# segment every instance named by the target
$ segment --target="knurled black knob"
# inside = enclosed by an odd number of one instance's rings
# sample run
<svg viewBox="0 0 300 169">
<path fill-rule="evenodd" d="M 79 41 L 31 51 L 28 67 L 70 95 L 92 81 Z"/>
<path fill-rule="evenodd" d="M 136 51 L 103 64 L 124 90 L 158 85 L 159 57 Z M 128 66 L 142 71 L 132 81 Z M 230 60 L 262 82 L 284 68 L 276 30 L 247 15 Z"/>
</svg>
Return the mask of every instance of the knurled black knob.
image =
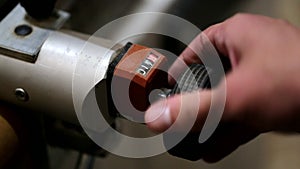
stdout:
<svg viewBox="0 0 300 169">
<path fill-rule="evenodd" d="M 171 95 L 176 94 L 188 92 L 188 93 L 196 90 L 201 89 L 210 88 L 211 86 L 209 78 L 209 74 L 208 71 L 209 71 L 204 65 L 200 64 L 192 64 L 179 78 L 179 79 L 177 83 L 170 93 Z"/>
</svg>

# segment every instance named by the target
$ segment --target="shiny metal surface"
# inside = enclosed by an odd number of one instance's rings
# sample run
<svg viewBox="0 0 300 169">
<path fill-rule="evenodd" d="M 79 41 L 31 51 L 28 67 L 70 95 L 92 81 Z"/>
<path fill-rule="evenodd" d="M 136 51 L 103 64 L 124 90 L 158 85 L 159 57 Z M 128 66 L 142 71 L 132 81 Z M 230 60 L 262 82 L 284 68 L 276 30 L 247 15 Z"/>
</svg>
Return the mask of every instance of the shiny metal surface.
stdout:
<svg viewBox="0 0 300 169">
<path fill-rule="evenodd" d="M 43 22 L 39 22 L 39 24 L 28 16 L 26 14 L 25 10 L 19 5 L 17 5 L 12 12 L 9 13 L 0 23 L 0 53 L 4 54 L 8 56 L 30 62 L 35 62 L 39 52 L 43 44 L 50 34 L 51 30 L 41 28 L 38 26 L 42 26 L 53 29 L 57 29 L 61 27 L 68 17 L 69 16 L 66 12 L 59 11 L 55 17 Z M 26 31 L 30 28 L 31 30 L 23 35 L 22 32 Z M 20 28 L 29 28 L 27 29 L 17 29 Z"/>
<path fill-rule="evenodd" d="M 46 30 L 33 26 L 25 20 L 26 14 L 25 10 L 19 5 L 5 18 L 4 18 L 0 24 L 0 52 L 9 56 L 12 57 L 30 62 L 34 62 L 42 45 L 48 36 L 50 32 Z M 32 33 L 26 36 L 20 36 L 16 34 L 14 30 L 18 25 L 30 25 L 33 29 Z"/>
<path fill-rule="evenodd" d="M 15 90 L 15 94 L 16 98 L 20 101 L 24 101 L 24 102 L 29 100 L 29 97 L 27 92 L 22 88 L 16 88 Z"/>
<path fill-rule="evenodd" d="M 6 79 L 1 81 L 0 82 L 0 100 L 25 108 L 29 110 L 41 113 L 45 113 L 58 119 L 61 119 L 73 123 L 77 123 L 77 119 L 72 96 L 73 78 L 78 60 L 84 61 L 84 60 L 93 62 L 97 60 L 91 60 L 91 58 L 98 58 L 98 61 L 104 60 L 104 52 L 110 51 L 113 55 L 114 51 L 109 49 L 104 45 L 108 46 L 109 42 L 99 38 L 96 44 L 90 44 L 88 50 L 82 50 L 87 43 L 85 38 L 75 35 L 70 35 L 60 32 L 52 32 L 46 40 L 42 47 L 37 59 L 35 63 L 31 63 L 16 59 L 0 54 L 0 79 Z M 26 102 L 21 102 L 16 98 L 15 93 L 16 88 L 26 89 L 26 92 L 30 95 L 30 99 Z M 106 70 L 104 69 L 98 72 L 99 77 L 105 77 Z M 105 55 L 109 61 L 112 55 Z M 86 87 L 83 85 L 82 89 Z"/>
</svg>

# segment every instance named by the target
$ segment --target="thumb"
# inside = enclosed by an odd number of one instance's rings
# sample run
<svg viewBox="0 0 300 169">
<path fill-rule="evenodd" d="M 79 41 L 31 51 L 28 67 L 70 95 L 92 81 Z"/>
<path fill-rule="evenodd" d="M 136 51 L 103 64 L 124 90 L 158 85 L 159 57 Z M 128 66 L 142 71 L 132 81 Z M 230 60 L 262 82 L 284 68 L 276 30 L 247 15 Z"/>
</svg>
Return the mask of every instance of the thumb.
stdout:
<svg viewBox="0 0 300 169">
<path fill-rule="evenodd" d="M 211 99 L 211 90 L 206 90 L 204 91 L 198 91 L 191 93 L 182 94 L 173 96 L 165 100 L 160 101 L 152 105 L 146 112 L 145 117 L 145 121 L 150 129 L 156 132 L 162 132 L 166 130 L 171 126 L 177 130 L 189 130 L 193 127 L 196 131 L 200 125 L 201 127 L 204 122 L 210 107 Z"/>
<path fill-rule="evenodd" d="M 156 132 L 162 132 L 166 130 L 171 126 L 178 130 L 185 130 L 189 127 L 192 131 L 199 132 L 205 128 L 202 127 L 213 128 L 209 130 L 213 130 L 217 126 L 221 119 L 228 121 L 234 117 L 231 116 L 236 115 L 235 111 L 240 107 L 234 103 L 240 103 L 237 101 L 240 95 L 238 94 L 242 87 L 237 87 L 242 85 L 239 80 L 242 76 L 242 74 L 237 72 L 233 73 L 229 73 L 226 78 L 223 79 L 217 87 L 211 90 L 201 90 L 190 93 L 187 93 L 173 96 L 165 100 L 160 101 L 154 104 L 146 111 L 145 116 L 145 121 L 150 129 Z M 208 124 L 205 124 L 207 120 Z"/>
</svg>

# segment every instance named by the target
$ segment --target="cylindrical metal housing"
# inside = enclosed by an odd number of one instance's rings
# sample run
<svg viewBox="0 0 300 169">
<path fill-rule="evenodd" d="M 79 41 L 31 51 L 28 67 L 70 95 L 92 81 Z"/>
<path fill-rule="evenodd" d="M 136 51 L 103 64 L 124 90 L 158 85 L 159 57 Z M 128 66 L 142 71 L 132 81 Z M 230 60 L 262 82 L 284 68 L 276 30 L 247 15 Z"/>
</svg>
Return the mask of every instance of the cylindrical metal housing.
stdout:
<svg viewBox="0 0 300 169">
<path fill-rule="evenodd" d="M 28 109 L 28 110 L 46 113 L 59 119 L 65 120 L 70 122 L 77 123 L 77 120 L 72 97 L 72 79 L 79 57 L 85 56 L 83 55 L 82 50 L 87 40 L 79 37 L 59 32 L 52 32 L 41 48 L 37 59 L 35 63 L 31 63 L 3 55 L 0 54 L 0 100 L 14 104 Z M 93 45 L 90 54 L 91 52 L 100 57 L 113 57 L 106 55 L 103 53 L 108 51 L 107 42 L 103 39 L 103 45 Z M 28 99 L 20 100 L 15 92 L 21 89 L 26 92 Z"/>
</svg>

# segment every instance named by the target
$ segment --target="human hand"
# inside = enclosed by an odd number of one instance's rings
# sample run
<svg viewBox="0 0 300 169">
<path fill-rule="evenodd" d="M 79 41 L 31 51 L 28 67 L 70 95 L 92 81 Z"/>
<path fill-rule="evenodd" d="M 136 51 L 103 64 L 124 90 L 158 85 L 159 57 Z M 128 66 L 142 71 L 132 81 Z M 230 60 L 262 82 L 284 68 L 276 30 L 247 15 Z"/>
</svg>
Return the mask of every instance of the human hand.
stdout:
<svg viewBox="0 0 300 169">
<path fill-rule="evenodd" d="M 202 145 L 194 145 L 191 147 L 187 147 L 186 155 L 178 155 L 190 159 L 204 159 L 205 161 L 212 162 L 218 161 L 229 154 L 241 145 L 256 137 L 258 134 L 270 131 L 279 131 L 300 132 L 300 106 L 298 97 L 300 93 L 300 80 L 297 75 L 300 71 L 300 62 L 299 58 L 300 50 L 299 46 L 300 42 L 300 30 L 284 21 L 261 16 L 245 14 L 239 14 L 221 23 L 213 26 L 203 31 L 221 55 L 228 56 L 231 63 L 231 70 L 221 82 L 218 86 L 210 90 L 174 96 L 166 100 L 164 104 L 169 112 L 158 112 L 162 103 L 160 102 L 153 105 L 147 110 L 145 117 L 148 127 L 154 131 L 162 132 L 169 128 L 175 121 L 179 113 L 188 115 L 195 112 L 190 112 L 186 111 L 180 112 L 181 107 L 180 103 L 184 100 L 190 103 L 198 104 L 190 96 L 199 96 L 201 100 L 200 106 L 195 124 L 190 134 L 193 135 L 200 132 L 207 116 L 210 106 L 212 92 L 219 93 L 224 87 L 226 90 L 226 101 L 223 115 L 219 127 L 210 139 Z M 177 74 L 181 71 L 180 62 L 184 61 L 188 65 L 195 62 L 201 62 L 193 51 L 201 48 L 200 37 L 201 33 L 181 55 L 169 70 L 171 74 Z M 183 121 L 178 123 L 183 125 L 188 122 Z M 171 78 L 169 83 L 175 83 Z M 160 114 L 157 119 L 157 114 Z"/>
</svg>

